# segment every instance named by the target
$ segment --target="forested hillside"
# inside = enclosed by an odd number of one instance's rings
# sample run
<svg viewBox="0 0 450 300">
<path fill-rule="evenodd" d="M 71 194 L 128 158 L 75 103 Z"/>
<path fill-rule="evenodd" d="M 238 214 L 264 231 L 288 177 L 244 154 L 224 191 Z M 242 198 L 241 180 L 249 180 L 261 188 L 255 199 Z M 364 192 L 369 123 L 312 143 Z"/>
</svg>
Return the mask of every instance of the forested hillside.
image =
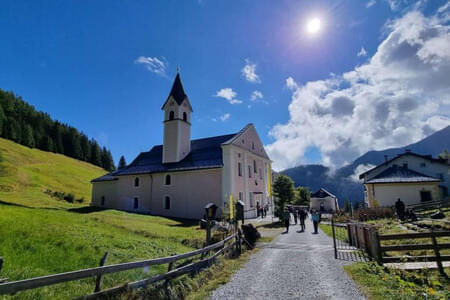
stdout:
<svg viewBox="0 0 450 300">
<path fill-rule="evenodd" d="M 13 93 L 4 91 L 0 89 L 0 137 L 8 139 L 28 147 L 61 154 L 99 166 L 106 170 L 111 171 L 115 169 L 114 162 L 110 151 L 104 147 L 102 149 L 94 139 L 89 139 L 86 135 L 75 128 L 52 119 L 48 114 L 37 110 L 35 108 Z"/>
</svg>

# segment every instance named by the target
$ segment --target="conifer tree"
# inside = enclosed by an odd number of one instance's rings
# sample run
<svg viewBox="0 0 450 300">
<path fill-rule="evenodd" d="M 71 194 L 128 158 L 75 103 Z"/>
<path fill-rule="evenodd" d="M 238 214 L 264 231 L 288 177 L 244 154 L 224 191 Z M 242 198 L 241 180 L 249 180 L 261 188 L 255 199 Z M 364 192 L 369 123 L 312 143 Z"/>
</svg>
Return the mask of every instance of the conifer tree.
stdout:
<svg viewBox="0 0 450 300">
<path fill-rule="evenodd" d="M 5 124 L 6 118 L 6 117 L 3 110 L 2 106 L 0 104 L 0 136 L 5 136 L 3 135 L 4 131 L 3 129 Z"/>
<path fill-rule="evenodd" d="M 24 125 L 22 131 L 22 136 L 21 140 L 22 144 L 30 148 L 34 148 L 35 144 L 33 132 L 33 130 L 30 125 Z"/>
<path fill-rule="evenodd" d="M 125 168 L 127 166 L 126 161 L 124 156 L 122 155 L 120 158 L 118 166 L 117 170 L 118 168 L 119 170 Z"/>
<path fill-rule="evenodd" d="M 91 140 L 91 156 L 90 163 L 91 163 L 98 166 L 102 166 L 101 154 L 101 150 L 98 144 L 95 140 Z"/>
</svg>

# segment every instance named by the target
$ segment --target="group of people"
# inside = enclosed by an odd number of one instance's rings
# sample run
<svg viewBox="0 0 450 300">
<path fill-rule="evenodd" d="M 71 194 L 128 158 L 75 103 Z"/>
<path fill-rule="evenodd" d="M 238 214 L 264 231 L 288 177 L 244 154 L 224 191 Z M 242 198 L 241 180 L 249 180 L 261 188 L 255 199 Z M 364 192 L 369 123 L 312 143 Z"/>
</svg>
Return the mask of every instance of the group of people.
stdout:
<svg viewBox="0 0 450 300">
<path fill-rule="evenodd" d="M 402 221 L 407 220 L 416 221 L 417 219 L 417 217 L 412 209 L 405 209 L 405 205 L 403 201 L 402 201 L 399 197 L 395 203 L 395 208 L 397 217 Z"/>
<path fill-rule="evenodd" d="M 286 232 L 289 232 L 289 228 L 290 224 L 291 214 L 293 214 L 295 225 L 297 225 L 298 221 L 298 219 L 301 227 L 301 228 L 300 232 L 304 232 L 306 227 L 305 222 L 305 221 L 308 216 L 308 211 L 305 209 L 293 209 L 290 207 L 286 207 L 284 212 L 283 217 L 284 224 L 286 228 Z M 320 214 L 317 210 L 311 209 L 310 214 L 311 212 L 311 219 L 313 222 L 314 230 L 314 234 L 318 234 L 318 225 L 320 221 Z"/>
<path fill-rule="evenodd" d="M 257 217 L 265 218 L 267 216 L 268 206 L 267 204 L 263 206 L 260 206 L 259 202 L 257 202 Z"/>
</svg>

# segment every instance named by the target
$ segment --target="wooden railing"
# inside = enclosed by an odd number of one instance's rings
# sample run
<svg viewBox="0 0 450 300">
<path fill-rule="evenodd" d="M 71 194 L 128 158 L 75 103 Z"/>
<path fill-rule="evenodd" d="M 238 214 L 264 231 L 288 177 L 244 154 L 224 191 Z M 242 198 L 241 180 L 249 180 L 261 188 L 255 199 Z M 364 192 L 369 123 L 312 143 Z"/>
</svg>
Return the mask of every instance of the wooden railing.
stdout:
<svg viewBox="0 0 450 300">
<path fill-rule="evenodd" d="M 22 291 L 55 284 L 77 280 L 90 277 L 97 276 L 96 286 L 93 294 L 82 297 L 81 299 L 94 299 L 101 295 L 108 295 L 129 289 L 141 287 L 163 280 L 169 280 L 178 276 L 201 269 L 208 266 L 214 262 L 218 255 L 222 254 L 227 250 L 235 246 L 240 253 L 241 248 L 241 233 L 238 231 L 219 242 L 194 251 L 162 258 L 151 259 L 92 268 L 63 273 L 10 282 L 0 283 L 0 295 L 5 294 L 13 294 Z M 162 264 L 169 264 L 169 269 L 167 273 L 158 275 L 153 277 L 126 284 L 101 291 L 101 276 L 107 274 Z M 193 257 L 201 254 L 200 261 L 186 265 L 182 265 L 176 268 L 173 268 L 174 263 L 182 259 Z M 222 248 L 211 256 L 205 258 L 209 252 L 218 248 Z M 233 243 L 226 245 L 226 243 L 231 241 L 235 239 Z"/>
<path fill-rule="evenodd" d="M 450 237 L 450 231 L 430 231 L 432 232 L 398 234 L 386 235 L 379 235 L 379 241 L 388 240 L 418 239 L 429 238 L 431 239 L 431 244 L 408 244 L 379 246 L 378 260 L 382 263 L 414 262 L 436 262 L 440 272 L 443 273 L 443 268 L 442 261 L 450 261 L 450 255 L 441 255 L 440 251 L 444 249 L 450 249 L 450 243 L 438 243 L 437 237 Z M 416 256 L 386 256 L 384 252 L 393 251 L 413 251 L 415 250 L 434 250 L 434 255 Z"/>
</svg>

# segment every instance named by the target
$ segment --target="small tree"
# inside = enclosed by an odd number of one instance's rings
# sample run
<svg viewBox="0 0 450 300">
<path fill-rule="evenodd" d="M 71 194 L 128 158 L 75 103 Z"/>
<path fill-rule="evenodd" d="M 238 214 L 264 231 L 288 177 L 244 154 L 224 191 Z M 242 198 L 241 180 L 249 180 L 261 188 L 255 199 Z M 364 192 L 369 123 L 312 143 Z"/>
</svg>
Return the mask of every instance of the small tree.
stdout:
<svg viewBox="0 0 450 300">
<path fill-rule="evenodd" d="M 290 177 L 284 175 L 280 175 L 273 185 L 273 192 L 275 197 L 275 213 L 278 217 L 282 217 L 285 207 L 285 205 L 291 203 L 295 196 L 294 189 L 294 184 Z"/>
<path fill-rule="evenodd" d="M 127 166 L 126 161 L 124 156 L 122 155 L 120 158 L 118 166 L 118 169 L 122 169 L 126 167 Z"/>
<path fill-rule="evenodd" d="M 344 202 L 344 211 L 348 213 L 351 212 L 352 206 L 349 200 L 347 199 L 345 199 Z"/>
<path fill-rule="evenodd" d="M 302 205 L 309 206 L 310 204 L 310 193 L 309 189 L 305 187 L 300 186 L 296 188 L 295 193 L 295 198 L 294 203 L 297 205 Z"/>
</svg>

